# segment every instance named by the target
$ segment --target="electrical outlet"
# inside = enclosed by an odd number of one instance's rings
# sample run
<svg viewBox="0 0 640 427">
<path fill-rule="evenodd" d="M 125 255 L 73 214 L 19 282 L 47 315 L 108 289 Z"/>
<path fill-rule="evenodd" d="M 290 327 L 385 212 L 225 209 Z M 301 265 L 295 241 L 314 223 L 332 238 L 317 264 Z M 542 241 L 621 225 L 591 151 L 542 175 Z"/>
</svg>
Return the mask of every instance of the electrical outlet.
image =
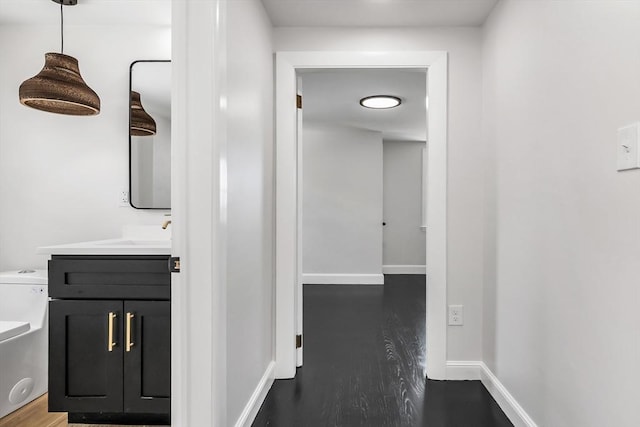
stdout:
<svg viewBox="0 0 640 427">
<path fill-rule="evenodd" d="M 118 201 L 118 206 L 123 207 L 128 207 L 129 205 L 129 192 L 126 190 L 124 190 L 119 192 Z"/>
<path fill-rule="evenodd" d="M 459 326 L 463 325 L 463 305 L 449 305 L 448 318 L 448 324 L 452 326 Z"/>
</svg>

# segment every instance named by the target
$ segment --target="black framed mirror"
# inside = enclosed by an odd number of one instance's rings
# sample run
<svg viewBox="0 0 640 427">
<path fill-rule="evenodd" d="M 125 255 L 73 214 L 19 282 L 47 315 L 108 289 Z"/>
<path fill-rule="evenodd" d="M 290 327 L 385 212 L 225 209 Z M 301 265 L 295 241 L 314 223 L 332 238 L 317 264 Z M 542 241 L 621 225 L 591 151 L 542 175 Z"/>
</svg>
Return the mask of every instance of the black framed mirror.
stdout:
<svg viewBox="0 0 640 427">
<path fill-rule="evenodd" d="M 171 209 L 171 64 L 170 60 L 137 60 L 130 65 L 129 94 L 129 191 L 131 206 L 138 209 Z"/>
</svg>

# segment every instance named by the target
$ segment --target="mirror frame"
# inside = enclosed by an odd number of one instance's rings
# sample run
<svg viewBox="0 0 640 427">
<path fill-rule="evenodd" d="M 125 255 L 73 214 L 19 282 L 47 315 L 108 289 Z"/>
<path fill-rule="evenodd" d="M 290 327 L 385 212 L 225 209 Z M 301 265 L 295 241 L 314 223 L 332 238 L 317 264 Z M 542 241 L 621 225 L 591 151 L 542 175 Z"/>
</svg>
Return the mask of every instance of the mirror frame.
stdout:
<svg viewBox="0 0 640 427">
<path fill-rule="evenodd" d="M 129 143 L 129 205 L 135 209 L 146 210 L 170 210 L 172 206 L 164 207 L 138 207 L 132 204 L 132 150 L 131 127 L 131 101 L 132 81 L 132 74 L 134 65 L 138 63 L 171 63 L 171 60 L 136 60 L 131 63 L 129 69 L 129 89 L 127 94 L 128 116 L 129 118 L 127 131 Z"/>
</svg>

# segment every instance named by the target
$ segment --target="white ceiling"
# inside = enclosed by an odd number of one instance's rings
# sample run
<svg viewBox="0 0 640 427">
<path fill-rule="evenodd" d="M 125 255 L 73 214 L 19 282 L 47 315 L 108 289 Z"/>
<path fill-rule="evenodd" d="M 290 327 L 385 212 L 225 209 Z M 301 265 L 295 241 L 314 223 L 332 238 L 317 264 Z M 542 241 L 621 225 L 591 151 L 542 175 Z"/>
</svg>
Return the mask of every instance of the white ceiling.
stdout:
<svg viewBox="0 0 640 427">
<path fill-rule="evenodd" d="M 169 26 L 171 22 L 171 0 L 78 0 L 78 6 L 64 6 L 65 25 L 93 25 L 116 24 L 141 24 Z M 54 24 L 59 25 L 60 13 L 60 5 L 55 3 L 51 0 L 0 0 L 0 24 Z"/>
<path fill-rule="evenodd" d="M 478 26 L 483 24 L 498 0 L 262 0 L 274 26 L 348 26 L 363 27 L 367 26 L 400 27 L 423 26 Z"/>
<path fill-rule="evenodd" d="M 357 27 L 370 26 L 396 27 L 425 26 L 475 26 L 482 25 L 498 0 L 262 0 L 274 26 L 353 26 Z M 171 0 L 80 0 L 77 6 L 65 7 L 65 20 L 69 25 L 134 24 L 171 25 Z M 0 24 L 57 24 L 59 20 L 59 5 L 50 0 L 0 0 Z"/>
<path fill-rule="evenodd" d="M 336 124 L 382 132 L 384 140 L 401 140 L 426 141 L 426 70 L 374 69 L 334 69 L 328 70 L 306 71 L 301 73 L 303 98 L 303 121 L 312 123 L 316 122 Z M 402 99 L 402 104 L 396 108 L 384 110 L 367 109 L 359 105 L 359 100 L 364 97 L 378 94 L 393 95 Z"/>
</svg>

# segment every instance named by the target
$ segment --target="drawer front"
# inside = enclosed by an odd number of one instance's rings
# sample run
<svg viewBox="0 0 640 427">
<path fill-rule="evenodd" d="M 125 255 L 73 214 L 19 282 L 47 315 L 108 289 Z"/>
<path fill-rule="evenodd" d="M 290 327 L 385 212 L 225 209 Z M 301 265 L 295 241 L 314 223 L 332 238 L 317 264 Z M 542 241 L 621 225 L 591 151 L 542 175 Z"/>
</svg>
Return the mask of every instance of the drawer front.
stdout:
<svg viewBox="0 0 640 427">
<path fill-rule="evenodd" d="M 74 256 L 54 255 L 49 262 L 49 295 L 53 298 L 76 299 L 146 299 L 169 300 L 171 279 L 168 267 L 169 256 Z"/>
</svg>

